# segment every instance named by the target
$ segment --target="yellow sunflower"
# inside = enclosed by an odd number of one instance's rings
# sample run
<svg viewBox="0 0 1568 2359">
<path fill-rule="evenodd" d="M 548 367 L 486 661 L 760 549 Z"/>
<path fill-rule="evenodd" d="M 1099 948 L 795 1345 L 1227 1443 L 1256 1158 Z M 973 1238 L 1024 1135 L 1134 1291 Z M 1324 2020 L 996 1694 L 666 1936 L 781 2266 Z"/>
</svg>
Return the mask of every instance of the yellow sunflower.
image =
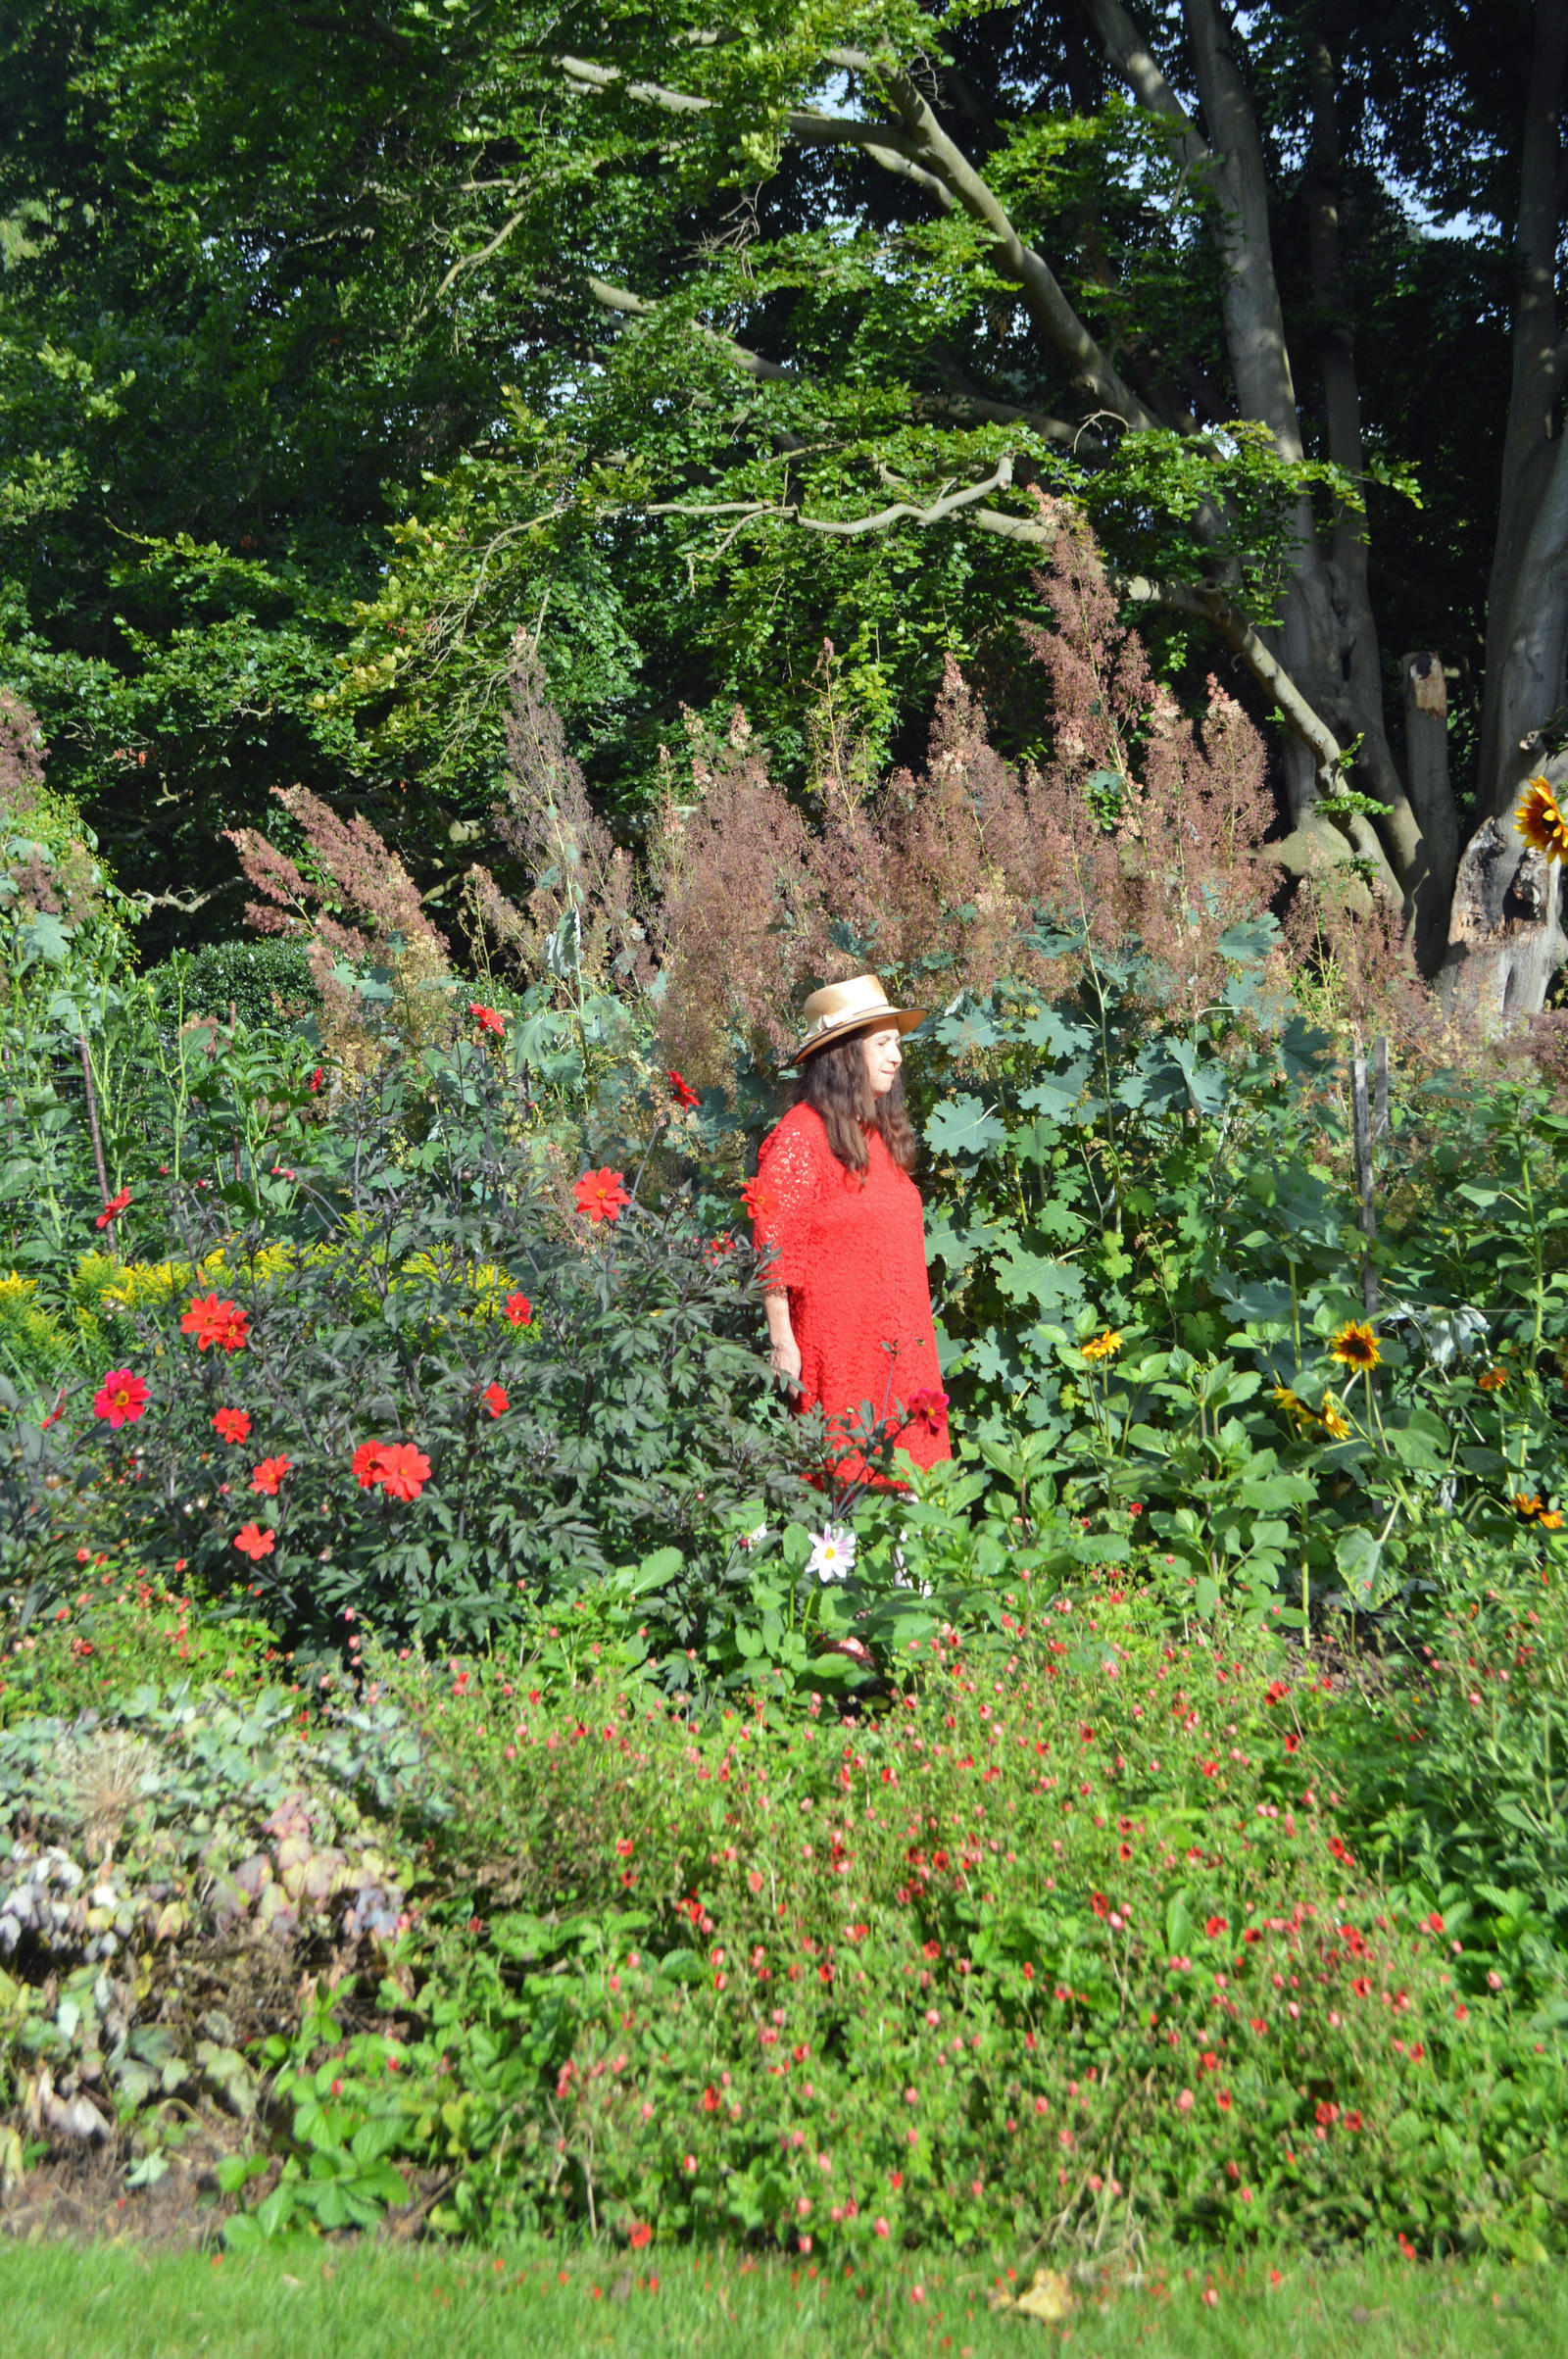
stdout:
<svg viewBox="0 0 1568 2359">
<path fill-rule="evenodd" d="M 1321 1409 L 1317 1420 L 1327 1435 L 1334 1440 L 1343 1440 L 1349 1436 L 1351 1428 L 1331 1392 L 1325 1391 Z"/>
<path fill-rule="evenodd" d="M 1528 1521 L 1542 1514 L 1544 1502 L 1540 1495 L 1519 1493 L 1512 1496 L 1512 1503 L 1521 1518 Z"/>
<path fill-rule="evenodd" d="M 1382 1355 L 1377 1340 L 1369 1323 L 1352 1321 L 1346 1324 L 1333 1338 L 1330 1347 L 1330 1355 L 1347 1368 L 1355 1372 L 1370 1371 L 1382 1363 Z"/>
<path fill-rule="evenodd" d="M 1087 1361 L 1096 1362 L 1115 1355 L 1123 1348 L 1121 1331 L 1107 1330 L 1082 1346 L 1083 1356 Z"/>
<path fill-rule="evenodd" d="M 1291 1387 L 1280 1385 L 1273 1388 L 1270 1396 L 1276 1406 L 1299 1425 L 1305 1425 L 1314 1421 L 1314 1414 Z"/>
<path fill-rule="evenodd" d="M 1543 775 L 1531 781 L 1515 812 L 1515 826 L 1518 833 L 1533 849 L 1543 854 L 1550 860 L 1561 860 L 1568 857 L 1568 825 L 1551 788 Z"/>
<path fill-rule="evenodd" d="M 1507 1371 L 1501 1365 L 1494 1365 L 1480 1376 L 1478 1380 L 1479 1389 L 1490 1392 L 1500 1391 L 1507 1383 Z"/>
</svg>

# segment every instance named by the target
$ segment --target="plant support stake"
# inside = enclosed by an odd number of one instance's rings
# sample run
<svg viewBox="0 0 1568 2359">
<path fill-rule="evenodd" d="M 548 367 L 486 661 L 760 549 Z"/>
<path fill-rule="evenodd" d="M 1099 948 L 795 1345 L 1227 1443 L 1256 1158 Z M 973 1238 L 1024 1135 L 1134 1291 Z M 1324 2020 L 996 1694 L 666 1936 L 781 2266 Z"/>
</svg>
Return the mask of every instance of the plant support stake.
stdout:
<svg viewBox="0 0 1568 2359">
<path fill-rule="evenodd" d="M 1352 1129 L 1356 1181 L 1359 1200 L 1359 1224 L 1368 1248 L 1375 1242 L 1377 1232 L 1373 1190 L 1372 1129 L 1366 1058 L 1357 1057 L 1350 1063 Z M 1361 1288 L 1364 1312 L 1369 1319 L 1376 1316 L 1378 1305 L 1378 1280 L 1376 1267 L 1369 1250 L 1362 1258 Z M 1386 1044 L 1380 1043 L 1384 1048 L 1383 1078 L 1386 1074 Z"/>
<path fill-rule="evenodd" d="M 92 1146 L 102 1204 L 107 1208 L 111 1200 L 100 1131 L 88 1042 L 85 1033 L 81 1032 L 78 1037 L 79 1050 L 84 1081 L 85 1099 Z"/>
</svg>

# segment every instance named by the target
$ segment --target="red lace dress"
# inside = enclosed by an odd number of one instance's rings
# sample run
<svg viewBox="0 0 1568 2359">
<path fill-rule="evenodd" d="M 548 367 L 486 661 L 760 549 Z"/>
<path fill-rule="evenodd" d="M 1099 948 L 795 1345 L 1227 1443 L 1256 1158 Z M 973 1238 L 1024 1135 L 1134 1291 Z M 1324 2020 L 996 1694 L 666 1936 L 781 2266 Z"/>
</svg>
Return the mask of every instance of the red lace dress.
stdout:
<svg viewBox="0 0 1568 2359">
<path fill-rule="evenodd" d="M 769 1291 L 787 1290 L 792 1326 L 802 1356 L 800 1408 L 822 1404 L 841 1443 L 838 1469 L 853 1479 L 860 1470 L 849 1439 L 874 1422 L 906 1412 L 897 1443 L 922 1467 L 952 1456 L 933 1325 L 920 1194 L 874 1131 L 868 1138 L 868 1167 L 864 1176 L 849 1171 L 832 1154 L 821 1118 L 813 1108 L 801 1105 L 790 1111 L 762 1143 L 754 1190 L 754 1238 Z"/>
</svg>

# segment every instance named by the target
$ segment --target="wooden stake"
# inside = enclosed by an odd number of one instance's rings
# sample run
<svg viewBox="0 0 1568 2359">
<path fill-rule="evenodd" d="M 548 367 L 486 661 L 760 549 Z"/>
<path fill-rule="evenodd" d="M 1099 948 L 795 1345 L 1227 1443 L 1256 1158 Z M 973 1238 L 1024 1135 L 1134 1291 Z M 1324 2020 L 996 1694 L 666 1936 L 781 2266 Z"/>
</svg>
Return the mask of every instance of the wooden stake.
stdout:
<svg viewBox="0 0 1568 2359">
<path fill-rule="evenodd" d="M 1369 1248 L 1377 1236 L 1373 1190 L 1372 1129 L 1366 1058 L 1357 1057 L 1350 1061 L 1352 1127 L 1356 1178 L 1360 1208 L 1358 1221 Z M 1369 1253 L 1363 1256 L 1361 1278 L 1363 1305 L 1368 1319 L 1376 1316 L 1378 1305 L 1378 1278 L 1375 1264 Z"/>
<path fill-rule="evenodd" d="M 1388 1036 L 1379 1034 L 1374 1043 L 1374 1095 L 1372 1135 L 1375 1142 L 1388 1137 L 1390 1130 L 1390 1084 Z"/>
</svg>

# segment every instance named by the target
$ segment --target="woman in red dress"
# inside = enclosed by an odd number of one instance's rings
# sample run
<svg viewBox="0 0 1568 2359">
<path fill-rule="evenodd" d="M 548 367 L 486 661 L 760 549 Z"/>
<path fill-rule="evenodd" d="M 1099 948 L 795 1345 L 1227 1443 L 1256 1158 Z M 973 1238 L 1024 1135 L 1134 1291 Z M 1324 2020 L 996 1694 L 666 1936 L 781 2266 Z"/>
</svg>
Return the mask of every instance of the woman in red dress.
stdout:
<svg viewBox="0 0 1568 2359">
<path fill-rule="evenodd" d="M 801 1074 L 796 1103 L 761 1145 L 757 1181 L 748 1192 L 762 1273 L 773 1371 L 796 1392 L 798 1409 L 822 1406 L 834 1435 L 836 1470 L 855 1481 L 866 1473 L 858 1449 L 874 1426 L 895 1428 L 897 1444 L 921 1467 L 952 1456 L 932 1316 L 920 1195 L 910 1176 L 918 1146 L 903 1103 L 901 1040 L 927 1012 L 891 1007 L 877 978 L 863 975 L 813 994 L 804 1005 L 804 1037 L 794 1058 Z"/>
</svg>

